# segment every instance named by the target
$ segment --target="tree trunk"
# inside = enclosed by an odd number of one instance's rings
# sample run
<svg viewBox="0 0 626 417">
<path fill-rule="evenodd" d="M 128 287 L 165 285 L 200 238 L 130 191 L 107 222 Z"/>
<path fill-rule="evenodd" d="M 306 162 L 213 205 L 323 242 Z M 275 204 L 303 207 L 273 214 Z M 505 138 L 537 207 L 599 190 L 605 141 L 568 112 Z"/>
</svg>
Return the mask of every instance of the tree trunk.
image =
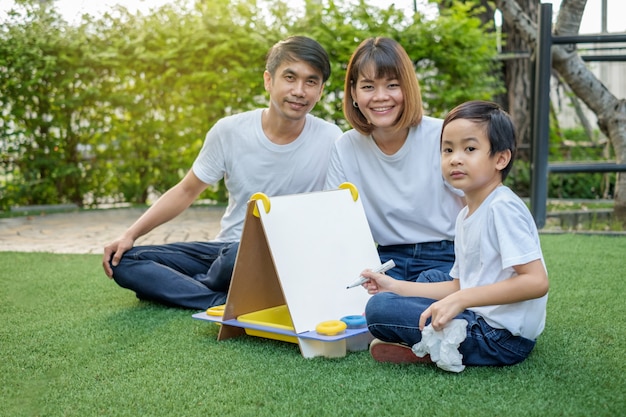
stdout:
<svg viewBox="0 0 626 417">
<path fill-rule="evenodd" d="M 596 114 L 600 130 L 608 137 L 615 151 L 617 163 L 624 163 L 626 159 L 626 100 L 615 97 L 587 67 L 579 55 L 575 46 L 571 45 L 554 45 L 552 49 L 553 67 L 576 95 Z M 496 5 L 501 11 L 507 23 L 514 25 L 530 45 L 536 45 L 537 35 L 537 29 L 536 20 L 532 20 L 520 7 L 516 0 L 496 0 Z M 586 4 L 586 0 L 563 0 L 554 31 L 555 35 L 573 35 L 578 34 L 583 12 Z M 614 217 L 626 225 L 626 175 L 618 175 L 615 192 L 615 204 Z"/>
<path fill-rule="evenodd" d="M 504 66 L 504 78 L 507 91 L 506 104 L 505 108 L 510 114 L 516 127 L 519 147 L 518 158 L 528 161 L 530 157 L 531 130 L 532 124 L 531 112 L 532 104 L 532 87 L 531 83 L 533 70 L 532 61 L 525 56 L 506 60 Z M 526 39 L 515 26 L 503 21 L 502 33 L 506 36 L 503 50 L 504 54 L 519 55 L 532 50 L 535 45 L 529 45 Z M 517 0 L 531 20 L 537 20 L 539 0 Z"/>
</svg>

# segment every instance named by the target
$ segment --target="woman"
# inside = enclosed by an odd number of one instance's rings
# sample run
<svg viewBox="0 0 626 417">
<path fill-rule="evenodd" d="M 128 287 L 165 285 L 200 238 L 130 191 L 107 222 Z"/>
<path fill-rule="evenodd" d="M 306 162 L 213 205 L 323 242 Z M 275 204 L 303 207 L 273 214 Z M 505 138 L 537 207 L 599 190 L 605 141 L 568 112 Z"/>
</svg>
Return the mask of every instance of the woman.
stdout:
<svg viewBox="0 0 626 417">
<path fill-rule="evenodd" d="M 334 189 L 344 182 L 351 182 L 358 188 L 369 224 L 382 262 L 393 259 L 397 266 L 386 273 L 397 279 L 415 281 L 422 271 L 433 269 L 449 272 L 454 261 L 454 221 L 463 204 L 462 193 L 445 183 L 440 169 L 440 139 L 442 120 L 424 116 L 419 85 L 412 63 L 405 50 L 393 39 L 377 37 L 364 40 L 354 52 L 348 65 L 344 88 L 344 115 L 353 128 L 342 135 L 333 148 L 326 184 L 326 189 Z"/>
</svg>

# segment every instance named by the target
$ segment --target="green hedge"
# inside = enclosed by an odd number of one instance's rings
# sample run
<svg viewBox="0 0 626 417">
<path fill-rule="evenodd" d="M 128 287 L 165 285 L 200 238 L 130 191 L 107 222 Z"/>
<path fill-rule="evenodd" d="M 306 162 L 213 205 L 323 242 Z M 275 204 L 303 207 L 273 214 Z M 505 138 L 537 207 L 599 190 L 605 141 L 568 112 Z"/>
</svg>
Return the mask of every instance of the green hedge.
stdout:
<svg viewBox="0 0 626 417">
<path fill-rule="evenodd" d="M 312 112 L 347 129 L 341 110 L 345 67 L 354 48 L 367 36 L 388 36 L 400 41 L 414 61 L 422 85 L 428 114 L 439 116 L 464 100 L 492 97 L 503 90 L 498 79 L 495 34 L 487 32 L 469 5 L 458 3 L 434 19 L 417 14 L 409 17 L 393 7 L 377 8 L 362 2 L 334 1 L 308 2 L 305 14 L 286 1 L 235 0 L 227 2 L 199 1 L 190 6 L 169 4 L 146 15 L 133 15 L 121 7 L 99 19 L 85 17 L 78 25 L 69 25 L 52 9 L 54 3 L 21 2 L 0 29 L 0 106 L 3 110 L 0 122 L 0 210 L 19 205 L 74 203 L 80 206 L 119 201 L 145 204 L 152 195 L 161 193 L 179 181 L 190 167 L 201 146 L 207 130 L 221 117 L 267 104 L 262 75 L 268 47 L 288 35 L 305 34 L 318 40 L 330 54 L 333 72 L 322 100 Z M 201 197 L 222 201 L 227 197 L 221 183 Z"/>
</svg>

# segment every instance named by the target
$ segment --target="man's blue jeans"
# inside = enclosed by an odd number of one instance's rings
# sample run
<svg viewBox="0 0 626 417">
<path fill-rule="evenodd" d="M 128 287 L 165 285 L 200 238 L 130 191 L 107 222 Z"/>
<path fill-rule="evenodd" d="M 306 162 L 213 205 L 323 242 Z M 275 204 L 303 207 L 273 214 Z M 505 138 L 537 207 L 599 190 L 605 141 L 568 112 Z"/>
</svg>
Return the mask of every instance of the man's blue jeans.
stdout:
<svg viewBox="0 0 626 417">
<path fill-rule="evenodd" d="M 225 303 L 238 249 L 239 243 L 213 242 L 182 242 L 162 245 L 135 247 L 125 253 L 117 267 L 112 266 L 114 279 L 120 286 L 134 291 L 138 298 L 158 302 L 166 305 L 197 309 L 204 309 Z"/>
<path fill-rule="evenodd" d="M 397 266 L 386 272 L 387 275 L 399 280 L 412 281 L 416 281 L 422 272 L 432 269 L 436 269 L 446 273 L 450 271 L 453 265 L 455 258 L 453 241 L 442 241 L 438 242 L 429 242 L 413 244 L 378 246 L 378 251 L 380 259 L 382 263 L 386 262 L 392 258 Z"/>
<path fill-rule="evenodd" d="M 482 317 L 476 315 L 473 311 L 466 310 L 455 318 L 464 319 L 468 322 L 466 339 L 459 347 L 459 351 L 463 356 L 462 362 L 466 365 L 498 366 L 518 363 L 527 358 L 535 345 L 535 341 L 518 336 L 513 336 L 507 329 L 497 329 L 488 325 Z M 393 293 L 383 292 L 372 296 L 367 304 L 365 314 L 369 330 L 374 337 L 387 342 L 401 343 L 412 346 L 421 340 L 421 332 L 418 326 L 420 316 L 435 300 L 419 297 L 404 297 Z M 432 270 L 421 274 L 417 282 L 435 282 L 449 280 L 449 275 L 436 270 Z"/>
</svg>

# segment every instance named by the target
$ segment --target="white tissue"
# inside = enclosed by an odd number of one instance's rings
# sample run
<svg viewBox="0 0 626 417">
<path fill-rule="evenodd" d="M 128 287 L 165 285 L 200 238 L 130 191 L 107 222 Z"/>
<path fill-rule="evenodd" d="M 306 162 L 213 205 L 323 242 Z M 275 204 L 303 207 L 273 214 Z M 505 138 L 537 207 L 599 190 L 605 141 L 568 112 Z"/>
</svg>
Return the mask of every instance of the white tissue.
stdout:
<svg viewBox="0 0 626 417">
<path fill-rule="evenodd" d="M 452 372 L 461 372 L 465 367 L 462 363 L 462 355 L 458 350 L 459 345 L 466 339 L 466 330 L 468 323 L 465 319 L 453 319 L 445 328 L 440 331 L 435 331 L 430 324 L 423 329 L 422 334 L 422 340 L 412 347 L 412 351 L 419 357 L 423 357 L 429 354 L 431 359 L 439 368 Z"/>
</svg>

